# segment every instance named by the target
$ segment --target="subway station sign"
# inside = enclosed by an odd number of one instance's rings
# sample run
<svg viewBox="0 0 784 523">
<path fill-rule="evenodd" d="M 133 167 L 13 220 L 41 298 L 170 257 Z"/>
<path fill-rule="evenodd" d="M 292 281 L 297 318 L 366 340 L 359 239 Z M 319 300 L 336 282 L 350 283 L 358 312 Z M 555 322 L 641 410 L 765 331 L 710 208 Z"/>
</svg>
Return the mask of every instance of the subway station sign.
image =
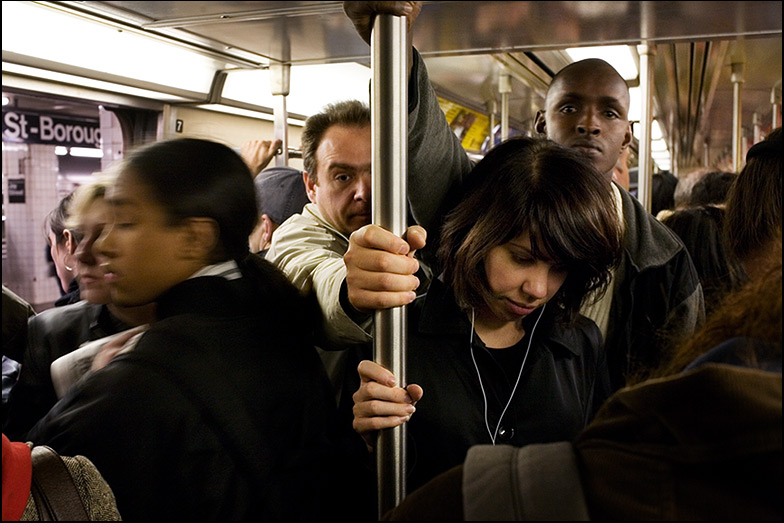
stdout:
<svg viewBox="0 0 784 523">
<path fill-rule="evenodd" d="M 8 110 L 3 109 L 2 138 L 3 142 L 56 145 L 70 147 L 89 147 L 100 148 L 100 129 L 98 119 L 66 117 L 50 115 L 28 111 Z"/>
</svg>

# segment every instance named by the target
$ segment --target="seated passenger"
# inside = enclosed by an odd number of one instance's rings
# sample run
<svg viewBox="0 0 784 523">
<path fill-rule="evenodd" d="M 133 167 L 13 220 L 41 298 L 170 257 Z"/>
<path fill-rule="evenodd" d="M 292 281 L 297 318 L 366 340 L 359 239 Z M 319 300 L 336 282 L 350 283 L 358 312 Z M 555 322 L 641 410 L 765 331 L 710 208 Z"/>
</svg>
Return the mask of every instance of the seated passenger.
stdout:
<svg viewBox="0 0 784 523">
<path fill-rule="evenodd" d="M 73 256 L 82 300 L 77 303 L 45 310 L 27 322 L 27 346 L 21 361 L 23 369 L 9 399 L 8 413 L 3 430 L 10 438 L 21 439 L 28 430 L 49 411 L 58 399 L 50 371 L 52 363 L 59 358 L 76 350 L 85 342 L 101 339 L 133 327 L 151 322 L 153 318 L 153 304 L 136 307 L 125 307 L 112 302 L 103 264 L 107 260 L 94 250 L 95 242 L 102 232 L 106 223 L 111 219 L 110 210 L 103 198 L 109 181 L 104 177 L 97 177 L 89 183 L 82 185 L 74 191 L 65 225 L 73 236 L 80 239 Z"/>
<path fill-rule="evenodd" d="M 444 223 L 438 258 L 444 272 L 430 284 L 428 292 L 409 305 L 408 316 L 406 388 L 394 386 L 396 376 L 373 361 L 363 361 L 359 368 L 361 385 L 354 395 L 354 427 L 372 447 L 378 430 L 408 422 L 408 485 L 412 490 L 440 473 L 462 462 L 469 447 L 480 443 L 517 445 L 571 439 L 589 422 L 610 391 L 608 370 L 599 327 L 578 312 L 588 293 L 604 289 L 621 254 L 620 221 L 612 203 L 612 195 L 592 164 L 578 153 L 545 139 L 513 138 L 493 148 L 466 178 L 463 198 Z M 390 250 L 407 247 L 404 241 L 373 224 L 353 233 L 346 259 L 349 300 L 359 311 L 379 308 L 379 296 L 353 292 L 353 284 L 399 262 L 404 265 L 413 261 L 402 253 L 376 266 L 378 251 L 362 248 L 365 241 L 389 243 Z"/>
<path fill-rule="evenodd" d="M 355 477 L 346 440 L 338 439 L 334 406 L 325 372 L 313 346 L 314 331 L 322 324 L 316 307 L 305 299 L 275 267 L 248 251 L 248 237 L 258 218 L 252 176 L 240 156 L 224 145 L 199 139 L 180 139 L 151 144 L 128 155 L 106 195 L 113 217 L 94 246 L 107 259 L 105 267 L 113 302 L 127 308 L 156 303 L 156 319 L 132 346 L 126 346 L 102 368 L 93 371 L 73 387 L 28 434 L 27 440 L 50 446 L 63 455 L 85 455 L 95 464 L 114 491 L 120 513 L 128 520 L 331 520 L 339 509 L 350 514 L 351 477 Z"/>
</svg>

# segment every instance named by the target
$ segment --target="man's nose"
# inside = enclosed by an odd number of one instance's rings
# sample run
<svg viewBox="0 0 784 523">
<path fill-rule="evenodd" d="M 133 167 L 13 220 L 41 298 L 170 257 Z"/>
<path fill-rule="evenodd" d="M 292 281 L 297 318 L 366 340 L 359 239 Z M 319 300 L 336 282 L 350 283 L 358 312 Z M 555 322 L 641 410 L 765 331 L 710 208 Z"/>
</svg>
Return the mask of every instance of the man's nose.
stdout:
<svg viewBox="0 0 784 523">
<path fill-rule="evenodd" d="M 582 117 L 578 122 L 578 132 L 585 134 L 589 134 L 596 135 L 600 133 L 601 129 L 599 119 L 595 111 L 589 110 L 584 112 Z"/>
</svg>

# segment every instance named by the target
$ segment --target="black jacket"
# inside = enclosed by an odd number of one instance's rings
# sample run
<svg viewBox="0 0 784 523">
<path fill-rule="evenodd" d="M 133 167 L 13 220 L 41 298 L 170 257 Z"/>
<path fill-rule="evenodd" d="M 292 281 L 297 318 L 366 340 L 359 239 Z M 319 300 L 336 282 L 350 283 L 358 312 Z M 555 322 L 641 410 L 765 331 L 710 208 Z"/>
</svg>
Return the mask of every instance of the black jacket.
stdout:
<svg viewBox="0 0 784 523">
<path fill-rule="evenodd" d="M 111 315 L 106 305 L 91 304 L 83 300 L 73 304 L 48 309 L 28 319 L 26 349 L 20 361 L 24 370 L 20 372 L 19 379 L 12 389 L 9 400 L 7 417 L 4 421 L 4 433 L 12 439 L 22 441 L 25 434 L 37 421 L 44 417 L 50 408 L 58 401 L 51 379 L 50 366 L 56 359 L 77 349 L 83 343 L 117 333 L 128 328 Z"/>
<path fill-rule="evenodd" d="M 434 279 L 426 295 L 409 306 L 409 319 L 406 382 L 423 386 L 424 394 L 407 426 L 409 469 L 407 489 L 411 491 L 436 475 L 464 461 L 467 450 L 472 445 L 493 443 L 488 432 L 495 432 L 501 413 L 508 402 L 495 442 L 520 446 L 531 443 L 571 440 L 591 419 L 609 393 L 607 369 L 599 330 L 591 321 L 581 316 L 574 328 L 555 325 L 544 310 L 544 316 L 534 330 L 533 325 L 540 312 L 534 312 L 525 321 L 527 335 L 513 348 L 489 350 L 475 334 L 470 350 L 471 324 L 465 313 L 460 311 L 450 290 L 439 279 Z M 529 341 L 530 347 L 517 388 L 509 402 Z M 487 417 L 485 417 L 485 395 L 487 399 Z"/>
<path fill-rule="evenodd" d="M 335 506 L 346 508 L 347 502 L 334 493 L 338 486 L 350 493 L 344 480 L 353 472 L 335 425 L 335 408 L 326 374 L 311 342 L 313 327 L 321 323 L 308 314 L 315 309 L 306 305 L 284 276 L 262 260 L 243 270 L 245 277 L 231 281 L 214 275 L 186 280 L 168 291 L 157 301 L 157 320 L 132 349 L 73 388 L 28 435 L 37 444 L 46 444 L 67 455 L 81 454 L 91 459 L 113 489 L 123 519 L 166 520 L 318 520 L 333 515 Z"/>
</svg>

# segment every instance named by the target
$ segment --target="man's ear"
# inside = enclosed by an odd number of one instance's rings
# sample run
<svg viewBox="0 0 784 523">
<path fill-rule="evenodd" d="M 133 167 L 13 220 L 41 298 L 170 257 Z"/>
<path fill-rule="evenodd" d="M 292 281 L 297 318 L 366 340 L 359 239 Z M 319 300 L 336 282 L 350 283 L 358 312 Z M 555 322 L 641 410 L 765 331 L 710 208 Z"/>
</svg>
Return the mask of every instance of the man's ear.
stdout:
<svg viewBox="0 0 784 523">
<path fill-rule="evenodd" d="M 546 135 L 546 122 L 545 115 L 544 111 L 540 110 L 536 114 L 534 127 L 537 132 L 543 135 Z"/>
<path fill-rule="evenodd" d="M 626 148 L 627 147 L 632 143 L 633 133 L 632 129 L 632 125 L 630 122 L 627 127 L 626 132 L 624 137 L 624 141 L 622 145 L 622 149 Z"/>
<path fill-rule="evenodd" d="M 205 260 L 209 260 L 220 239 L 220 230 L 218 224 L 214 219 L 201 217 L 189 217 L 183 223 L 183 238 L 182 251 L 185 257 L 190 259 Z"/>
<path fill-rule="evenodd" d="M 262 245 L 266 245 L 267 243 L 271 242 L 271 238 L 272 234 L 277 227 L 275 223 L 271 220 L 267 214 L 262 214 L 260 219 L 261 235 L 261 241 Z"/>
<path fill-rule="evenodd" d="M 316 194 L 315 187 L 316 183 L 310 180 L 309 172 L 303 171 L 303 180 L 306 190 L 307 195 L 311 203 L 315 203 L 315 192 Z"/>
</svg>

